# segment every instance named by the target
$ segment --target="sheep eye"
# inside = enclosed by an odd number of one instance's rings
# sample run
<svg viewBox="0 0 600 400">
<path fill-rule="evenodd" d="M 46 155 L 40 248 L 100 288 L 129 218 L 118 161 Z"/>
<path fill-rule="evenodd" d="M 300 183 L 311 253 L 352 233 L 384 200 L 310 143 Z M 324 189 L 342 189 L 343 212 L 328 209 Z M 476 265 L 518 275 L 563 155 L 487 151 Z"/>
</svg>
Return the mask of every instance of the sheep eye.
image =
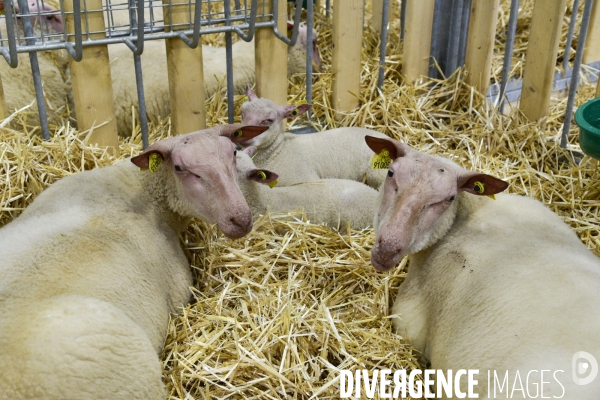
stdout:
<svg viewBox="0 0 600 400">
<path fill-rule="evenodd" d="M 389 170 L 388 171 L 388 177 L 393 177 L 394 173 L 391 169 Z"/>
<path fill-rule="evenodd" d="M 452 196 L 448 198 L 447 201 L 452 202 L 455 198 L 457 196 Z"/>
<path fill-rule="evenodd" d="M 182 170 L 182 169 L 179 165 L 175 165 L 175 170 L 179 172 L 183 171 Z"/>
<path fill-rule="evenodd" d="M 237 154 L 237 149 L 233 151 L 235 152 L 233 153 L 235 157 Z"/>
</svg>

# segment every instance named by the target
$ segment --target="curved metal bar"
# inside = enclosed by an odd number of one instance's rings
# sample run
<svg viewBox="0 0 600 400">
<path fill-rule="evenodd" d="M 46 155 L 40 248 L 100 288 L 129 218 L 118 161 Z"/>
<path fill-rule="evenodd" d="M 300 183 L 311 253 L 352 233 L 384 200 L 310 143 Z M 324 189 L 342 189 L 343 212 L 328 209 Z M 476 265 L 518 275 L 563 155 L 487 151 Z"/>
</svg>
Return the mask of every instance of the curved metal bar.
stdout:
<svg viewBox="0 0 600 400">
<path fill-rule="evenodd" d="M 135 40 L 135 45 L 130 37 L 124 40 L 124 43 L 131 49 L 135 56 L 139 56 L 143 53 L 144 47 L 144 4 L 143 0 L 138 0 L 137 11 L 137 20 L 134 8 L 135 6 L 135 0 L 129 0 L 129 8 L 131 32 L 135 30 L 137 31 L 137 36 Z"/>
<path fill-rule="evenodd" d="M 276 23 L 273 27 L 274 35 L 288 45 L 291 46 L 295 45 L 297 40 L 299 27 L 300 19 L 302 8 L 302 0 L 296 0 L 295 7 L 296 5 L 296 10 L 294 18 L 294 26 L 292 31 L 292 35 L 291 39 L 286 36 L 288 35 L 283 35 L 279 32 L 278 27 Z M 278 2 L 274 0 L 273 9 L 273 15 L 277 15 L 278 11 Z"/>
<path fill-rule="evenodd" d="M 187 46 L 191 48 L 195 48 L 199 45 L 200 39 L 201 14 L 201 0 L 196 0 L 195 4 L 192 40 L 190 40 L 186 34 L 182 32 L 177 35 Z M 172 19 L 172 13 L 171 16 Z"/>
<path fill-rule="evenodd" d="M 238 27 L 233 27 L 234 31 L 243 41 L 249 42 L 253 40 L 255 32 L 256 20 L 257 11 L 258 5 L 258 0 L 252 0 L 251 7 L 249 27 L 248 28 L 248 33 L 244 34 L 243 30 Z M 273 17 L 276 27 L 276 20 L 277 0 L 274 0 L 274 10 Z"/>
<path fill-rule="evenodd" d="M 64 46 L 74 61 L 78 62 L 82 60 L 82 47 L 82 36 L 81 13 L 81 7 L 80 0 L 73 0 L 73 13 L 74 25 L 75 45 L 74 45 L 68 41 L 66 29 L 64 35 Z M 64 7 L 61 0 L 61 14 L 64 22 L 66 21 L 64 11 Z"/>
<path fill-rule="evenodd" d="M 8 51 L 4 48 L 1 49 L 2 54 L 5 59 L 11 68 L 16 68 L 18 65 L 18 58 L 16 46 L 15 31 L 15 22 L 13 14 L 12 6 L 12 2 L 8 1 L 8 7 L 5 7 L 5 18 L 7 30 L 8 44 Z"/>
</svg>

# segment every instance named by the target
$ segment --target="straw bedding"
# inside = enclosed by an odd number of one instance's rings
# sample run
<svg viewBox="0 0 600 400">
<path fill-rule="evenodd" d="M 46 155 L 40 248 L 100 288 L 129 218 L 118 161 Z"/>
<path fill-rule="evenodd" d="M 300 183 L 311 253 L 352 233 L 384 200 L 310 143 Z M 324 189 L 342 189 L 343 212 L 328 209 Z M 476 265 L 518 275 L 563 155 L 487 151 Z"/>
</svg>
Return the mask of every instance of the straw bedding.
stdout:
<svg viewBox="0 0 600 400">
<path fill-rule="evenodd" d="M 338 370 L 419 368 L 416 354 L 405 339 L 393 333 L 388 312 L 407 270 L 406 260 L 390 273 L 377 273 L 369 264 L 369 254 L 374 238 L 372 230 L 355 231 L 345 226 L 339 233 L 307 221 L 301 213 L 264 216 L 257 221 L 252 233 L 234 242 L 222 236 L 215 227 L 193 223 L 181 237 L 196 278 L 192 302 L 172 318 L 163 354 L 164 380 L 172 399 L 254 398 L 259 399 L 308 398 L 339 399 Z M 559 149 L 557 137 L 564 121 L 565 99 L 554 99 L 545 126 L 526 121 L 516 110 L 504 116 L 484 101 L 483 97 L 462 83 L 460 71 L 445 81 L 433 81 L 416 88 L 406 85 L 400 77 L 401 53 L 399 41 L 390 39 L 386 69 L 386 83 L 381 94 L 376 88 L 378 65 L 376 36 L 364 35 L 361 106 L 336 121 L 329 100 L 332 73 L 327 69 L 315 79 L 312 123 L 326 128 L 355 125 L 379 130 L 428 153 L 446 155 L 465 167 L 491 173 L 510 182 L 509 191 L 539 199 L 564 218 L 589 248 L 600 256 L 600 168 L 595 160 L 577 154 L 576 126 L 572 128 L 570 150 Z M 113 163 L 116 157 L 87 143 L 87 132 L 79 133 L 67 125 L 58 127 L 51 142 L 42 142 L 38 137 L 39 130 L 28 127 L 10 128 L 5 122 L 0 129 L 0 226 L 9 222 L 47 186 L 66 175 Z M 226 122 L 226 99 L 221 91 L 208 102 L 209 124 Z M 323 16 L 317 19 L 326 67 L 331 57 L 331 30 Z M 139 136 L 121 140 L 118 158 L 125 158 L 141 150 Z M 304 99 L 303 77 L 291 78 L 289 102 Z M 169 135 L 168 120 L 151 128 L 151 143 Z M 593 96 L 593 87 L 580 90 L 578 105 Z M 241 102 L 242 97 L 236 98 L 236 113 Z M 580 163 L 571 162 L 575 154 Z"/>
</svg>

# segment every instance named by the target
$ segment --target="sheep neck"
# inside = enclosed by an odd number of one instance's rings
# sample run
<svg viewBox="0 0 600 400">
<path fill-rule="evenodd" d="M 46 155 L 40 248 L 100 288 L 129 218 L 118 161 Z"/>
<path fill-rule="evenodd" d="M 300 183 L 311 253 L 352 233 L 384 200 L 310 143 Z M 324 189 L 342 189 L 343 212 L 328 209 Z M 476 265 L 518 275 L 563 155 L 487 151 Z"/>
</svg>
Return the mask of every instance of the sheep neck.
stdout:
<svg viewBox="0 0 600 400">
<path fill-rule="evenodd" d="M 146 204 L 151 204 L 159 215 L 168 222 L 167 224 L 179 233 L 188 225 L 191 219 L 190 217 L 186 217 L 178 202 L 175 198 L 179 191 L 173 178 L 169 173 L 166 168 L 159 168 L 154 174 L 149 171 L 141 171 L 141 176 L 142 186 L 145 190 L 142 195 Z"/>
</svg>

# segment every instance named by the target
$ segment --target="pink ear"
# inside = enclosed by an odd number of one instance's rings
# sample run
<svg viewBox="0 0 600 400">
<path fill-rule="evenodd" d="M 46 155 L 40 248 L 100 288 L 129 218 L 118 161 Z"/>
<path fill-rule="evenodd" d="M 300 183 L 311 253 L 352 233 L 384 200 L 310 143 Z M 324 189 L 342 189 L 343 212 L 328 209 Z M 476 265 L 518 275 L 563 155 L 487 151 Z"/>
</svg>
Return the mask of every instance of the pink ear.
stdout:
<svg viewBox="0 0 600 400">
<path fill-rule="evenodd" d="M 291 118 L 289 117 L 295 118 L 307 112 L 312 106 L 311 104 L 302 104 L 298 105 L 286 106 L 281 107 L 280 111 L 282 114 L 282 118 Z"/>
<path fill-rule="evenodd" d="M 244 126 L 240 124 L 229 124 L 231 125 L 226 125 L 215 127 L 219 129 L 218 132 L 219 135 L 228 137 L 233 143 L 242 143 L 251 139 L 259 135 L 269 129 L 269 127 L 263 126 Z"/>
<path fill-rule="evenodd" d="M 258 98 L 256 94 L 252 91 L 250 84 L 249 83 L 246 90 L 246 94 L 249 100 L 252 101 L 258 100 Z"/>
<path fill-rule="evenodd" d="M 266 184 L 270 183 L 274 181 L 278 178 L 277 174 L 267 170 L 254 169 L 247 172 L 247 179 L 255 181 L 259 183 Z"/>
<path fill-rule="evenodd" d="M 253 156 L 257 149 L 255 146 L 249 146 L 242 150 L 243 152 L 247 154 L 251 157 Z"/>
<path fill-rule="evenodd" d="M 158 153 L 164 161 L 170 157 L 172 149 L 172 140 L 167 139 L 157 142 L 150 146 L 143 152 L 137 156 L 131 158 L 131 162 L 140 168 L 144 169 L 148 168 L 150 155 L 154 153 Z"/>
<path fill-rule="evenodd" d="M 382 149 L 387 149 L 392 160 L 405 155 L 405 151 L 401 148 L 401 143 L 396 143 L 393 139 L 389 139 L 379 138 L 367 135 L 365 136 L 365 140 L 368 146 L 377 154 L 381 153 Z"/>
<path fill-rule="evenodd" d="M 294 22 L 290 20 L 287 20 L 287 29 L 288 31 L 292 30 L 294 26 Z"/>
<path fill-rule="evenodd" d="M 459 177 L 458 188 L 469 193 L 477 195 L 493 195 L 504 191 L 510 185 L 504 181 L 489 175 L 471 171 L 468 172 Z"/>
</svg>

